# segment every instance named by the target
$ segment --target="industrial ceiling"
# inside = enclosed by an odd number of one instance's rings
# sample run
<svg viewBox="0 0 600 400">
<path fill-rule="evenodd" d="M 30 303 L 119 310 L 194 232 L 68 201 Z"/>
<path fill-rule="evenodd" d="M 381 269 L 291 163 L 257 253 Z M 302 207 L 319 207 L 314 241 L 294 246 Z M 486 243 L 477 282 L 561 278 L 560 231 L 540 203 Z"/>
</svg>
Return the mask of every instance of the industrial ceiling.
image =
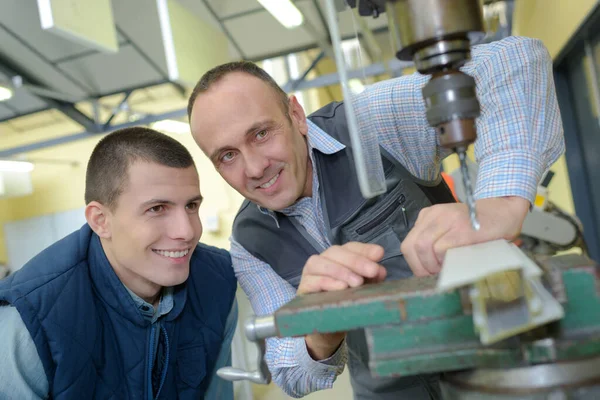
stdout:
<svg viewBox="0 0 600 400">
<path fill-rule="evenodd" d="M 152 102 L 158 96 L 163 100 L 166 93 L 174 98 L 184 99 L 191 84 L 170 79 L 156 3 L 161 0 L 112 0 L 112 11 L 117 34 L 118 52 L 112 54 L 99 51 L 41 29 L 37 0 L 2 0 L 2 11 L 0 15 L 0 82 L 11 82 L 18 76 L 24 84 L 9 101 L 0 102 L 0 150 L 4 150 L 1 136 L 15 133 L 26 134 L 29 125 L 61 122 L 70 119 L 90 133 L 102 131 L 107 125 L 105 119 L 98 125 L 98 108 L 111 119 L 122 106 L 133 107 L 135 103 Z M 305 24 L 295 29 L 286 29 L 255 0 L 167 0 L 176 3 L 200 21 L 224 34 L 228 53 L 230 59 L 262 60 L 319 47 L 327 43 L 328 37 L 324 16 L 325 0 L 294 0 L 295 4 L 304 16 Z M 368 18 L 366 29 L 380 41 L 387 41 L 385 18 Z M 360 28 L 352 17 L 340 19 L 342 36 L 352 37 Z M 197 43 L 212 41 L 212 37 L 193 37 Z M 35 118 L 22 118 L 35 113 Z"/>
</svg>

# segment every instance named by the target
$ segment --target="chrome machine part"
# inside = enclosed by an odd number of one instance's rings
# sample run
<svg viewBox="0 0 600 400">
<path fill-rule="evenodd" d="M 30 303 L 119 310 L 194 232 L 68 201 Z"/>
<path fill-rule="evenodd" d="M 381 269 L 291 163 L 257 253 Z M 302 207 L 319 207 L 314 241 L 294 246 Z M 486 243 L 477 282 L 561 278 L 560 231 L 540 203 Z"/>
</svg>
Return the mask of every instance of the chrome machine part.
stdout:
<svg viewBox="0 0 600 400">
<path fill-rule="evenodd" d="M 469 58 L 470 48 L 470 42 L 475 42 L 483 38 L 484 34 L 482 9 L 478 0 L 388 0 L 387 11 L 395 15 L 400 33 L 402 48 L 397 50 L 397 57 L 401 60 L 410 60 L 418 53 L 427 55 L 427 58 L 417 54 L 417 68 L 425 74 L 429 74 L 447 68 L 458 68 Z M 422 62 L 429 58 L 447 55 L 452 52 L 462 53 L 462 57 L 454 59 L 445 58 L 446 61 L 438 61 L 429 66 Z M 464 42 L 459 49 L 455 48 L 458 42 Z"/>
<path fill-rule="evenodd" d="M 245 333 L 248 340 L 256 343 L 258 348 L 257 369 L 253 371 L 247 371 L 233 367 L 227 367 L 221 368 L 217 371 L 217 375 L 223 379 L 231 381 L 248 380 L 254 383 L 261 384 L 268 384 L 271 380 L 271 375 L 265 360 L 266 347 L 265 338 L 272 337 L 278 335 L 274 315 L 260 317 L 252 316 L 245 322 Z"/>
<path fill-rule="evenodd" d="M 431 75 L 431 81 L 422 89 L 427 108 L 427 117 L 429 124 L 437 130 L 441 146 L 453 150 L 459 155 L 461 166 L 466 164 L 466 150 L 476 139 L 475 119 L 479 116 L 480 110 L 475 89 L 475 82 L 473 78 L 461 72 L 460 68 L 470 57 L 471 44 L 484 37 L 482 8 L 478 0 L 388 0 L 385 7 L 389 17 L 395 20 L 393 28 L 399 30 L 391 35 L 398 38 L 401 46 L 395 55 L 401 60 L 413 60 L 419 73 Z M 469 175 L 463 174 L 464 185 L 468 190 L 468 204 L 472 225 L 475 230 L 479 229 L 473 197 L 473 193 Z"/>
<path fill-rule="evenodd" d="M 600 357 L 580 360 L 507 369 L 482 369 L 445 374 L 441 381 L 442 394 L 445 400 L 552 400 L 591 400 L 600 398 Z"/>
</svg>

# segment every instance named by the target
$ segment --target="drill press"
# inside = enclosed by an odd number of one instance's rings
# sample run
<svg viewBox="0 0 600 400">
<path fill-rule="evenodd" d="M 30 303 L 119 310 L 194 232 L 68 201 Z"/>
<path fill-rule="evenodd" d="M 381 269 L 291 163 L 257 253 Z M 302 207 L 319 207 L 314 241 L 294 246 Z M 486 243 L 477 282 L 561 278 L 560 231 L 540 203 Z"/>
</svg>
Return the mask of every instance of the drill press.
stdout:
<svg viewBox="0 0 600 400">
<path fill-rule="evenodd" d="M 480 227 L 477 219 L 471 181 L 467 172 L 466 153 L 469 145 L 473 143 L 477 138 L 475 120 L 479 116 L 480 110 L 475 87 L 475 79 L 459 70 L 469 60 L 471 43 L 480 40 L 484 35 L 482 11 L 478 0 L 357 0 L 347 0 L 350 7 L 357 7 L 360 15 L 377 17 L 384 12 L 387 14 L 388 24 L 396 52 L 396 57 L 403 61 L 413 61 L 419 73 L 432 76 L 422 91 L 426 106 L 426 114 L 429 124 L 436 129 L 440 145 L 457 153 L 463 173 L 462 175 L 472 227 L 477 231 Z"/>
</svg>

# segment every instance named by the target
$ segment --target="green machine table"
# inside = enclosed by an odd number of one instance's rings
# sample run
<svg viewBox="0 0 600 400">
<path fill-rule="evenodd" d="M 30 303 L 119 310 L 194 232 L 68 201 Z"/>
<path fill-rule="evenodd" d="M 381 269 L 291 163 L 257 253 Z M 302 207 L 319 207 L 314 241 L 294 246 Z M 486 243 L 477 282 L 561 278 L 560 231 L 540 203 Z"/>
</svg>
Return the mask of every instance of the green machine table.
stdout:
<svg viewBox="0 0 600 400">
<path fill-rule="evenodd" d="M 338 292 L 330 292 L 299 296 L 269 316 L 252 318 L 246 325 L 246 334 L 249 340 L 256 342 L 261 350 L 258 371 L 246 372 L 231 368 L 218 371 L 220 376 L 230 380 L 246 379 L 259 383 L 269 383 L 270 375 L 263 358 L 266 337 L 296 337 L 318 332 L 323 333 L 365 329 L 369 348 L 369 364 L 372 375 L 380 377 L 403 376 L 432 372 L 442 374 L 442 392 L 445 399 L 600 399 L 600 268 L 596 263 L 582 255 L 562 255 L 535 260 L 543 272 L 541 282 L 563 308 L 564 314 L 561 319 L 525 331 L 488 345 L 482 344 L 473 316 L 473 303 L 468 294 L 469 286 L 449 291 L 439 291 L 436 287 L 437 277 L 417 278 L 373 284 Z"/>
</svg>

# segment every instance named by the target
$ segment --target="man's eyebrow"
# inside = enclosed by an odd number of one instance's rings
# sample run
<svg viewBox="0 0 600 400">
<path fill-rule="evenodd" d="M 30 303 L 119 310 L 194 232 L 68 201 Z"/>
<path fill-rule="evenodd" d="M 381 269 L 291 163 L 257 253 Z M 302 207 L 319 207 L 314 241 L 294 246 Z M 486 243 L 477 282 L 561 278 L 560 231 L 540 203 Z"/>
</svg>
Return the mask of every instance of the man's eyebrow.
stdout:
<svg viewBox="0 0 600 400">
<path fill-rule="evenodd" d="M 159 198 L 155 198 L 144 202 L 140 205 L 140 208 L 144 208 L 155 204 L 165 204 L 172 205 L 176 204 L 172 201 L 170 200 L 161 199 Z"/>
<path fill-rule="evenodd" d="M 187 204 L 191 203 L 196 202 L 202 203 L 203 199 L 203 196 L 201 195 L 197 195 L 199 196 L 196 196 L 187 201 L 186 205 Z"/>
<path fill-rule="evenodd" d="M 245 135 L 246 136 L 250 135 L 260 129 L 268 126 L 274 122 L 269 119 L 260 121 L 252 125 L 246 130 Z M 232 148 L 229 146 L 222 146 L 211 153 L 210 159 L 213 163 L 217 161 L 218 155 L 227 150 L 229 150 Z"/>
<path fill-rule="evenodd" d="M 140 205 L 140 208 L 144 208 L 149 206 L 151 205 L 160 204 L 175 205 L 175 202 L 168 200 L 157 198 L 156 198 L 146 201 Z M 204 200 L 202 195 L 199 195 L 192 198 L 185 203 L 187 204 L 199 201 L 200 203 Z"/>
</svg>

